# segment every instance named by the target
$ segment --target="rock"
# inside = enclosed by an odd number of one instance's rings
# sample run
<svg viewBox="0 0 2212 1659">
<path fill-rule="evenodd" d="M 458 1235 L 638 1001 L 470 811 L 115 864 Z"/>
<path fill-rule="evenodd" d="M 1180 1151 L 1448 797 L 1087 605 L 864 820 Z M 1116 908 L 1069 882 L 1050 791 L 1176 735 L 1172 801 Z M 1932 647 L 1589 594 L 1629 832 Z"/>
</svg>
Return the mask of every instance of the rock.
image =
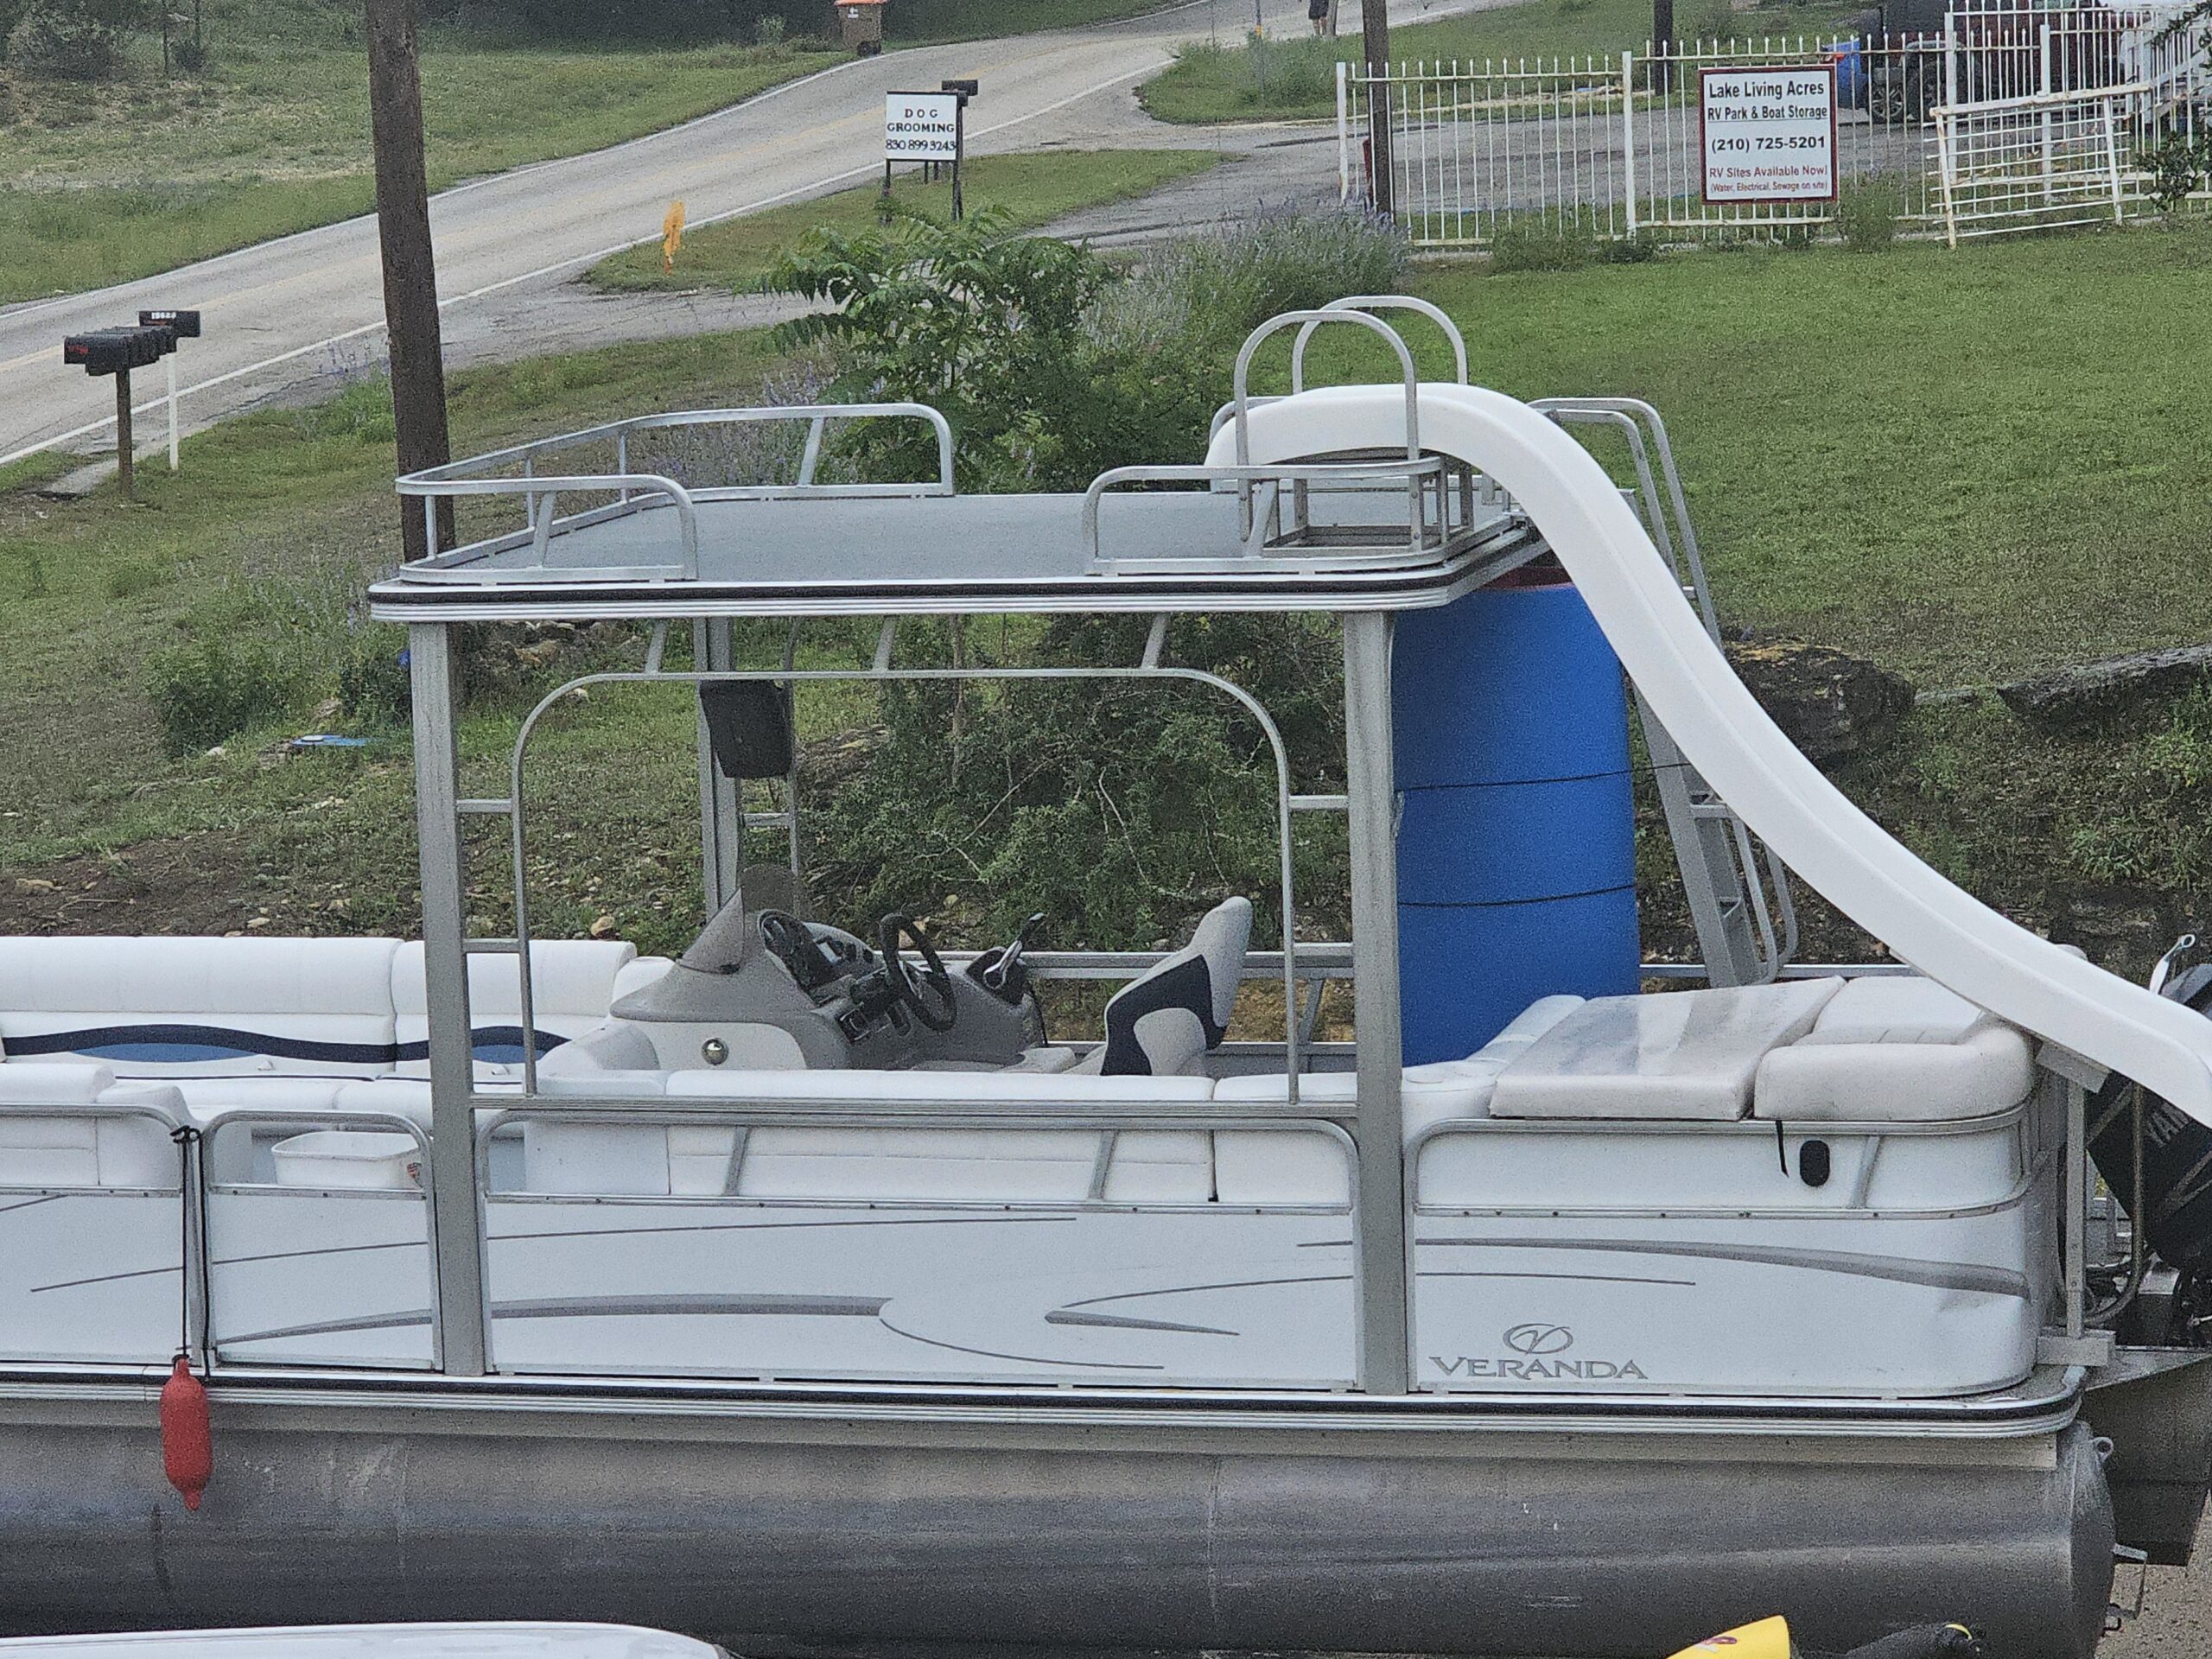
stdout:
<svg viewBox="0 0 2212 1659">
<path fill-rule="evenodd" d="M 1848 758 L 1883 745 L 1891 738 L 1915 702 L 1915 688 L 1904 677 L 1866 660 L 1832 649 L 1786 639 L 1732 642 L 1725 648 L 1733 668 L 1776 723 L 1809 759 L 1820 763 Z"/>
<path fill-rule="evenodd" d="M 616 918 L 612 913 L 601 913 L 594 918 L 588 929 L 590 938 L 596 939 L 606 938 L 614 932 L 618 925 Z"/>
<path fill-rule="evenodd" d="M 2050 921 L 2048 934 L 2054 942 L 2078 946 L 2093 962 L 2139 982 L 2182 931 L 2168 897 L 2153 889 L 2121 885 L 2090 885 L 2055 890 L 2050 896 Z"/>
<path fill-rule="evenodd" d="M 1999 697 L 2020 718 L 2040 727 L 2053 728 L 2094 723 L 2130 712 L 2145 703 L 2181 696 L 2212 680 L 2212 644 L 2158 650 L 2049 671 L 1997 687 Z"/>
</svg>

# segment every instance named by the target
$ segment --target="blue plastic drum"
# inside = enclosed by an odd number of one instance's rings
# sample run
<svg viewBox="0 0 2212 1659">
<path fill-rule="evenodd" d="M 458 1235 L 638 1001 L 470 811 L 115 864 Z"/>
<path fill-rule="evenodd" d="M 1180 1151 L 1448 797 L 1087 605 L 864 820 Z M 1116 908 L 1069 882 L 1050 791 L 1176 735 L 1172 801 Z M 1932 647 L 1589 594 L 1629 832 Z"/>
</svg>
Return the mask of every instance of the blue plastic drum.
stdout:
<svg viewBox="0 0 2212 1659">
<path fill-rule="evenodd" d="M 1403 805 L 1398 846 L 1403 1052 L 1408 1065 L 1471 1054 L 1537 998 L 1553 994 L 1624 995 L 1637 989 L 1641 954 L 1635 882 L 1634 820 L 1624 679 L 1617 659 L 1575 588 L 1563 579 L 1536 578 L 1483 588 L 1441 608 L 1403 613 L 1398 620 L 1392 666 L 1395 771 Z"/>
</svg>

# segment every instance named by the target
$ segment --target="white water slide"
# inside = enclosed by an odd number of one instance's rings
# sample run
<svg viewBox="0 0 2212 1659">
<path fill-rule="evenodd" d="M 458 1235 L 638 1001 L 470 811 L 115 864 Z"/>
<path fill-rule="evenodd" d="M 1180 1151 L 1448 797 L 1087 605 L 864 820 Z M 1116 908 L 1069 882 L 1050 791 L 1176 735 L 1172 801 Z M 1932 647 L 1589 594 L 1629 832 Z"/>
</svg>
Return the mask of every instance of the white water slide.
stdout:
<svg viewBox="0 0 2212 1659">
<path fill-rule="evenodd" d="M 1929 868 L 1839 791 L 1769 718 L 1707 633 L 1674 574 L 1604 468 L 1573 437 L 1539 411 L 1496 391 L 1461 385 L 1425 384 L 1419 389 L 1420 445 L 1478 467 L 1513 495 L 1566 567 L 1630 676 L 1688 760 L 1791 869 L 1914 968 L 1986 1010 L 2145 1085 L 2200 1122 L 2212 1127 L 2212 1020 L 2107 971 L 1997 913 Z M 1396 385 L 1319 388 L 1249 409 L 1250 461 L 1267 465 L 1358 449 L 1394 449 L 1406 443 L 1407 391 Z M 1235 462 L 1235 426 L 1217 433 L 1208 464 Z"/>
</svg>

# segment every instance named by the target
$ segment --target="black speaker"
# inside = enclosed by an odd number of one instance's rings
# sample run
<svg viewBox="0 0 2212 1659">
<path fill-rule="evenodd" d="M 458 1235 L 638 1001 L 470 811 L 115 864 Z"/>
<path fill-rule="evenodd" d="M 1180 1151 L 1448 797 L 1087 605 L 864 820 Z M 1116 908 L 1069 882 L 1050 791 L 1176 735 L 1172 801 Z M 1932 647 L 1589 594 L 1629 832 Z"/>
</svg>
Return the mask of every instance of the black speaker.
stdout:
<svg viewBox="0 0 2212 1659">
<path fill-rule="evenodd" d="M 795 761 L 792 687 L 761 681 L 729 681 L 702 684 L 698 692 L 716 765 L 727 779 L 739 780 L 785 778 L 791 772 Z"/>
</svg>

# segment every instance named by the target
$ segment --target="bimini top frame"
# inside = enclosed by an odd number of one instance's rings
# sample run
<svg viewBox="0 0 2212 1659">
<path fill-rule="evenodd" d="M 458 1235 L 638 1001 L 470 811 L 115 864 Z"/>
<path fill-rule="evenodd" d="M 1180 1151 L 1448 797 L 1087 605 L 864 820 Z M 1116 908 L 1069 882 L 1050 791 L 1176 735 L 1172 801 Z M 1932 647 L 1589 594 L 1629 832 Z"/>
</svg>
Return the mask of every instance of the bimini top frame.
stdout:
<svg viewBox="0 0 2212 1659">
<path fill-rule="evenodd" d="M 1259 402 L 1248 391 L 1253 354 L 1270 335 L 1295 328 L 1294 372 L 1303 383 L 1305 344 L 1321 326 L 1352 326 L 1382 338 L 1400 363 L 1402 431 L 1351 454 L 1110 472 L 1080 495 L 962 496 L 953 486 L 949 427 L 936 411 L 914 404 L 708 410 L 613 423 L 410 476 L 398 485 L 434 520 L 440 499 L 497 495 L 522 500 L 524 524 L 407 567 L 372 590 L 372 614 L 410 626 L 434 1122 L 432 1150 L 442 1351 L 449 1374 L 474 1375 L 486 1364 L 482 1263 L 471 1127 L 477 1112 L 514 1109 L 516 1096 L 475 1090 L 466 957 L 488 950 L 519 957 L 524 1032 L 533 1028 L 521 766 L 537 719 L 575 684 L 543 703 L 518 736 L 505 799 L 463 798 L 458 788 L 450 628 L 466 621 L 614 617 L 657 622 L 643 671 L 594 681 L 684 682 L 1051 677 L 1060 671 L 900 670 L 891 660 L 899 617 L 1036 612 L 1145 612 L 1154 620 L 1140 663 L 1072 671 L 1073 677 L 1200 684 L 1242 703 L 1274 750 L 1285 948 L 1254 968 L 1282 979 L 1286 1065 L 1294 1073 L 1310 1035 L 1298 1001 L 1304 982 L 1350 976 L 1357 1001 L 1358 1100 L 1325 1108 L 1355 1144 L 1360 1387 L 1369 1394 L 1403 1395 L 1409 1386 L 1388 613 L 1445 603 L 1544 550 L 1523 518 L 1466 464 L 1423 450 L 1416 365 L 1396 332 L 1363 309 L 1342 307 L 1279 317 L 1255 334 L 1238 359 L 1231 418 L 1241 429 Z M 1249 693 L 1215 675 L 1161 663 L 1170 613 L 1230 610 L 1335 613 L 1344 631 L 1348 741 L 1344 795 L 1295 795 L 1280 733 Z M 645 434 L 804 422 L 805 437 L 792 482 L 708 489 L 632 464 Z M 1293 812 L 1344 812 L 1353 870 L 1351 949 L 1297 942 L 1289 847 Z M 872 664 L 832 671 L 738 662 L 733 619 L 770 615 L 788 620 L 858 613 L 884 621 Z M 892 486 L 820 482 L 827 429 L 852 419 L 924 422 L 937 438 L 937 476 Z M 512 939 L 468 938 L 461 849 L 463 822 L 486 816 L 508 819 L 518 925 Z M 709 910 L 737 891 L 746 819 L 734 786 L 718 774 L 702 721 L 698 758 Z M 691 671 L 661 667 L 668 622 L 688 617 L 695 628 Z M 626 1104 L 524 1089 L 534 1111 L 604 1112 Z M 604 473 L 578 464 L 594 450 L 612 464 Z"/>
</svg>

